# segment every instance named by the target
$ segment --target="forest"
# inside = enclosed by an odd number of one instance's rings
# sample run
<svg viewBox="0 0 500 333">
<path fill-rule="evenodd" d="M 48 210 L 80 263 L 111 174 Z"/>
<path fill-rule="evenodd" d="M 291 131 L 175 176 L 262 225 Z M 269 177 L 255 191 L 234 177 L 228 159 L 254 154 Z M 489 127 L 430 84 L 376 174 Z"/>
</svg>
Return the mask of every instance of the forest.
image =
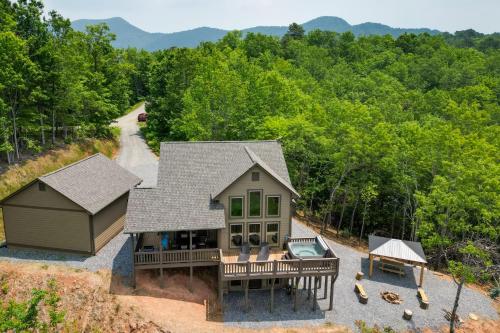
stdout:
<svg viewBox="0 0 500 333">
<path fill-rule="evenodd" d="M 431 262 L 436 266 L 442 264 L 452 244 L 466 240 L 478 240 L 499 244 L 500 188 L 499 148 L 500 54 L 497 36 L 474 35 L 471 43 L 468 33 L 441 36 L 417 35 L 356 37 L 351 33 L 316 31 L 305 34 L 301 26 L 293 24 L 283 39 L 257 34 L 232 32 L 216 43 L 205 43 L 194 49 L 171 49 L 157 52 L 151 67 L 147 104 L 148 122 L 144 132 L 150 144 L 158 149 L 159 142 L 167 140 L 234 140 L 277 139 L 282 142 L 293 184 L 301 194 L 297 209 L 338 231 L 338 235 L 365 238 L 369 233 L 422 241 Z"/>
<path fill-rule="evenodd" d="M 4 160 L 9 164 L 22 160 L 23 154 L 30 154 L 43 151 L 57 144 L 66 143 L 87 138 L 106 137 L 110 135 L 109 126 L 112 121 L 126 111 L 128 107 L 144 97 L 147 93 L 146 89 L 147 71 L 151 55 L 145 51 L 114 49 L 110 44 L 115 38 L 106 25 L 88 26 L 85 33 L 77 32 L 72 29 L 70 21 L 53 11 L 44 16 L 42 1 L 22 0 L 14 2 L 7 0 L 0 0 L 0 161 Z"/>
<path fill-rule="evenodd" d="M 484 35 L 470 30 L 433 36 L 405 34 L 397 38 L 373 35 L 356 37 L 351 32 L 341 33 L 314 30 L 306 34 L 300 25 L 292 24 L 283 38 L 233 31 L 216 43 L 203 43 L 195 48 L 172 48 L 151 53 L 134 49 L 114 49 L 111 44 L 115 37 L 105 24 L 88 26 L 85 32 L 73 31 L 69 21 L 53 11 L 44 16 L 42 2 L 36 0 L 0 1 L 0 159 L 10 164 L 22 160 L 22 155 L 43 151 L 57 144 L 110 135 L 109 125 L 138 100 L 145 100 L 149 119 L 143 131 L 149 144 L 156 150 L 162 140 L 244 140 L 277 139 L 282 143 L 293 184 L 301 194 L 296 209 L 325 226 L 336 229 L 339 236 L 363 239 L 372 233 L 422 242 L 432 264 L 438 267 L 454 256 L 452 245 L 468 240 L 480 242 L 488 249 L 499 244 L 500 188 L 500 104 L 500 34 Z"/>
</svg>

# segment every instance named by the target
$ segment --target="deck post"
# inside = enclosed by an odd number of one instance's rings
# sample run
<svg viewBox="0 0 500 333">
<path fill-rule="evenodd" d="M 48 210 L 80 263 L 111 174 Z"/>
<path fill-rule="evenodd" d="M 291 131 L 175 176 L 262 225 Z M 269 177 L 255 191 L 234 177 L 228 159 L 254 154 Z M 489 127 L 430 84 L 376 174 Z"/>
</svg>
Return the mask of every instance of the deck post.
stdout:
<svg viewBox="0 0 500 333">
<path fill-rule="evenodd" d="M 272 277 L 271 284 L 271 293 L 270 306 L 270 310 L 271 314 L 273 312 L 274 302 L 274 290 L 275 280 L 277 279 L 273 278 Z"/>
<path fill-rule="evenodd" d="M 249 300 L 248 296 L 249 286 L 249 279 L 247 279 L 245 284 L 245 311 L 248 311 L 249 309 Z"/>
<path fill-rule="evenodd" d="M 294 288 L 293 289 L 295 293 L 294 294 L 294 302 L 293 309 L 296 313 L 297 309 L 297 297 L 298 289 L 297 291 L 298 284 L 297 279 L 299 278 L 292 278 L 294 284 Z"/>
<path fill-rule="evenodd" d="M 308 285 L 307 300 L 309 300 L 311 295 L 311 289 L 312 285 L 311 287 L 312 278 L 310 275 L 308 278 Z"/>
<path fill-rule="evenodd" d="M 192 288 L 193 280 L 193 276 L 192 251 L 192 232 L 190 229 L 189 234 L 189 266 L 190 270 L 189 285 L 189 290 L 192 294 L 193 290 Z"/>
<path fill-rule="evenodd" d="M 307 288 L 307 277 L 302 277 L 303 283 L 303 288 L 301 289 L 306 290 Z"/>
<path fill-rule="evenodd" d="M 426 265 L 422 264 L 421 263 L 420 272 L 419 287 L 422 287 L 423 283 L 424 274 L 425 266 Z"/>
<path fill-rule="evenodd" d="M 325 275 L 324 280 L 324 297 L 322 298 L 327 299 L 328 289 L 328 275 Z"/>
<path fill-rule="evenodd" d="M 132 266 L 133 264 L 132 271 L 132 276 L 131 283 L 132 281 L 132 286 L 135 290 L 136 286 L 136 279 L 135 260 L 135 249 L 134 238 L 134 234 L 130 234 L 131 247 L 132 257 Z"/>
<path fill-rule="evenodd" d="M 219 278 L 218 285 L 219 303 L 221 310 L 222 313 L 223 311 L 223 275 L 224 265 L 222 261 L 219 264 L 219 272 L 218 276 Z"/>
<path fill-rule="evenodd" d="M 333 302 L 334 288 L 334 284 L 335 280 L 333 276 L 333 274 L 330 278 L 331 282 L 330 283 L 330 295 L 329 306 L 329 310 L 332 310 L 333 308 Z"/>
<path fill-rule="evenodd" d="M 160 288 L 163 288 L 164 286 L 163 269 L 162 265 L 163 257 L 163 253 L 162 238 L 162 234 L 160 231 L 159 236 L 159 263 L 160 269 L 159 267 L 160 273 Z"/>
<path fill-rule="evenodd" d="M 374 259 L 372 254 L 369 254 L 369 277 L 371 277 L 373 273 L 373 259 Z"/>
<path fill-rule="evenodd" d="M 314 288 L 313 305 L 313 311 L 316 311 L 317 296 L 318 282 L 318 277 L 315 276 L 313 279 L 314 279 Z"/>
</svg>

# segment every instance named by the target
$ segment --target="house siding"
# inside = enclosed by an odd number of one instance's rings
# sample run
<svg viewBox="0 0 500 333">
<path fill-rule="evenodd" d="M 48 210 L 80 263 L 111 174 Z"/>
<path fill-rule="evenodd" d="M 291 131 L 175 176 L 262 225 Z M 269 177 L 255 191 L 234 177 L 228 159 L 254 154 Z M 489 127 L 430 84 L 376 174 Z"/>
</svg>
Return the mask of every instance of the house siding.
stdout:
<svg viewBox="0 0 500 333">
<path fill-rule="evenodd" d="M 37 181 L 32 184 L 5 201 L 3 205 L 13 205 L 35 207 L 41 207 L 62 209 L 77 210 L 83 211 L 84 209 L 64 196 L 47 185 L 45 191 L 39 191 L 39 181 Z"/>
<path fill-rule="evenodd" d="M 125 195 L 120 197 L 94 216 L 92 220 L 93 226 L 95 250 L 96 252 L 100 249 L 123 229 L 124 225 L 128 199 L 128 193 Z"/>
<path fill-rule="evenodd" d="M 285 241 L 286 236 L 290 236 L 291 232 L 290 228 L 291 224 L 291 192 L 264 171 L 264 170 L 257 166 L 248 171 L 234 183 L 223 192 L 216 198 L 225 206 L 225 212 L 226 228 L 218 231 L 218 247 L 224 250 L 229 249 L 229 225 L 235 223 L 239 223 L 243 224 L 244 241 L 248 242 L 248 223 L 261 223 L 261 240 L 265 241 L 265 227 L 267 222 L 279 222 L 279 246 L 281 247 Z M 248 217 L 248 190 L 262 190 L 261 217 Z M 266 195 L 278 195 L 281 197 L 280 202 L 280 216 L 276 217 L 266 217 Z M 237 197 L 244 196 L 244 214 L 243 218 L 230 218 L 229 205 L 230 197 Z M 259 172 L 260 176 L 258 181 L 252 181 L 252 172 Z"/>
<path fill-rule="evenodd" d="M 7 246 L 12 245 L 58 249 L 89 253 L 91 252 L 90 233 L 89 229 L 88 216 L 85 212 L 46 209 L 11 206 L 4 206 L 3 209 Z"/>
</svg>

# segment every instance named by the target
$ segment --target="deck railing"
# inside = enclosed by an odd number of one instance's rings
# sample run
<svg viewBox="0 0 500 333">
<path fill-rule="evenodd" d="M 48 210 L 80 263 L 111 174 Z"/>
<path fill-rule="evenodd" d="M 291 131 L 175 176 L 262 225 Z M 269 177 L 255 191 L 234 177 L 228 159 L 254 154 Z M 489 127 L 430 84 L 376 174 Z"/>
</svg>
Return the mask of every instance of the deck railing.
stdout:
<svg viewBox="0 0 500 333">
<path fill-rule="evenodd" d="M 221 258 L 219 249 L 197 249 L 192 251 L 186 250 L 171 250 L 165 251 L 143 252 L 135 252 L 134 257 L 134 262 L 136 266 L 145 265 L 175 264 L 186 263 L 213 262 L 218 263 Z"/>
<path fill-rule="evenodd" d="M 226 279 L 246 278 L 254 276 L 259 277 L 267 275 L 271 277 L 288 277 L 296 275 L 299 276 L 306 273 L 309 274 L 337 274 L 339 262 L 338 258 L 323 258 L 321 259 L 297 259 L 279 260 L 259 262 L 229 263 L 225 263 L 221 262 L 222 276 Z"/>
</svg>

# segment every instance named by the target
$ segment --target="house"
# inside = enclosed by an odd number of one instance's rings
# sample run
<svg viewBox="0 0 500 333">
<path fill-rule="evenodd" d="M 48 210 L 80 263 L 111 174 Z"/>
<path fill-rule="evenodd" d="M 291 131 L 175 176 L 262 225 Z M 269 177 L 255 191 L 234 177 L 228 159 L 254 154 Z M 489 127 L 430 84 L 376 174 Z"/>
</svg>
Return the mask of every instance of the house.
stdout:
<svg viewBox="0 0 500 333">
<path fill-rule="evenodd" d="M 323 277 L 326 287 L 328 276 L 331 282 L 330 295 L 333 295 L 333 284 L 338 274 L 338 259 L 322 239 L 310 238 L 291 239 L 293 201 L 300 196 L 291 183 L 281 145 L 278 141 L 228 141 L 222 142 L 166 142 L 161 145 L 157 188 L 135 188 L 130 193 L 124 232 L 131 235 L 134 279 L 136 270 L 151 269 L 158 270 L 162 278 L 164 269 L 179 267 L 189 267 L 191 282 L 194 267 L 211 266 L 218 267 L 219 298 L 222 305 L 223 293 L 235 289 L 245 290 L 248 305 L 248 289 L 270 289 L 272 301 L 275 286 L 290 286 L 297 289 L 299 279 L 307 280 L 310 289 L 314 278 L 315 291 Z"/>
<path fill-rule="evenodd" d="M 93 255 L 115 236 L 122 231 L 124 223 L 128 197 L 130 189 L 139 184 L 141 179 L 122 168 L 117 164 L 101 154 L 97 154 L 40 177 L 3 199 L 0 204 L 3 210 L 4 225 L 7 247 L 29 247 L 61 250 Z"/>
</svg>

